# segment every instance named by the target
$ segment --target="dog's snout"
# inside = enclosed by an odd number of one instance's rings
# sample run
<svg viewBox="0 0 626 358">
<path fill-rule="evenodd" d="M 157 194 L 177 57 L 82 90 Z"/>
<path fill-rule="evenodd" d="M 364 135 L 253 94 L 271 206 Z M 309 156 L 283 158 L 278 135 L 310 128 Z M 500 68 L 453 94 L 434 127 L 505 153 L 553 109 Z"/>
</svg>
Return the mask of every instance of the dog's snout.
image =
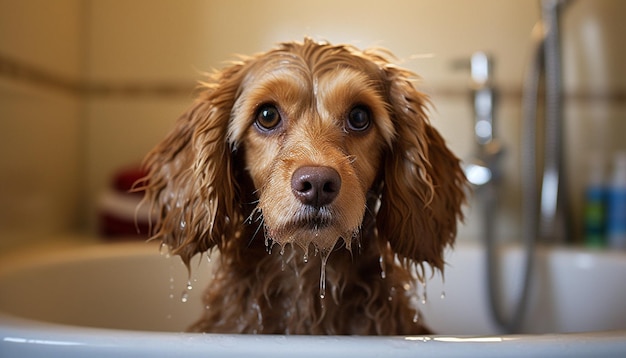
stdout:
<svg viewBox="0 0 626 358">
<path fill-rule="evenodd" d="M 337 196 L 341 187 L 341 179 L 337 171 L 331 167 L 323 166 L 304 166 L 296 170 L 293 174 L 291 184 L 294 195 L 304 204 L 313 206 L 318 208 L 331 203 Z"/>
</svg>

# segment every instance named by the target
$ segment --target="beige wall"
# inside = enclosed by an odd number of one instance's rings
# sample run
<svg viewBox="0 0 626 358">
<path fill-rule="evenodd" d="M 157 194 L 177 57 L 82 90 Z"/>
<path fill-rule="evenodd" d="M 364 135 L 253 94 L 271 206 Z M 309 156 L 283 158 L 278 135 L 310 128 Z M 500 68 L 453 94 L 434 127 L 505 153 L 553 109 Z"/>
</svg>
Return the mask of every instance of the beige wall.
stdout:
<svg viewBox="0 0 626 358">
<path fill-rule="evenodd" d="M 36 85 L 0 76 L 0 249 L 7 246 L 37 242 L 44 236 L 73 230 L 77 227 L 82 173 L 80 168 L 82 115 L 80 101 L 74 94 L 52 87 Z M 68 0 L 52 1 L 42 0 L 14 1 L 0 0 L 0 55 L 28 64 L 71 81 L 76 81 L 82 74 L 82 16 L 80 0 Z"/>
<path fill-rule="evenodd" d="M 480 49 L 494 54 L 496 84 L 504 93 L 497 114 L 498 134 L 507 149 L 505 164 L 505 193 L 499 222 L 502 235 L 512 237 L 519 232 L 519 127 L 520 127 L 520 93 L 523 71 L 530 57 L 530 35 L 539 16 L 537 0 L 244 1 L 244 0 L 60 0 L 58 7 L 65 10 L 57 16 L 46 16 L 41 11 L 62 12 L 58 9 L 47 10 L 48 0 L 0 0 L 0 54 L 16 55 L 20 60 L 48 69 L 63 77 L 80 78 L 92 84 L 123 86 L 131 83 L 149 87 L 166 84 L 184 89 L 174 95 L 135 94 L 130 96 L 98 93 L 89 96 L 72 96 L 38 87 L 25 90 L 41 92 L 53 109 L 29 108 L 30 100 L 16 100 L 23 86 L 0 77 L 3 125 L 6 120 L 11 122 L 9 129 L 21 133 L 19 151 L 1 141 L 0 150 L 18 152 L 9 164 L 3 158 L 1 183 L 10 200 L 21 205 L 21 195 L 64 198 L 30 213 L 17 214 L 22 219 L 16 220 L 0 210 L 0 222 L 32 222 L 32 217 L 62 216 L 63 220 L 54 221 L 73 223 L 79 220 L 92 230 L 97 200 L 115 170 L 137 162 L 169 129 L 178 115 L 191 103 L 195 81 L 202 78 L 199 72 L 221 67 L 235 53 L 249 54 L 269 49 L 275 42 L 302 39 L 306 35 L 333 42 L 349 42 L 360 47 L 385 46 L 397 55 L 401 64 L 422 75 L 422 88 L 434 97 L 433 123 L 442 130 L 450 145 L 462 158 L 470 158 L 474 150 L 471 111 L 466 92 L 469 79 L 466 71 L 452 70 L 452 62 Z M 621 67 L 626 51 L 620 44 L 626 30 L 618 14 L 626 10 L 626 3 L 617 0 L 577 0 L 565 13 L 564 53 L 567 92 L 576 94 L 567 100 L 567 152 L 570 158 L 570 177 L 576 180 L 573 193 L 579 198 L 586 148 L 595 143 L 589 134 L 602 127 L 607 134 L 600 142 L 611 150 L 625 146 L 618 143 L 626 120 L 623 90 L 626 88 L 626 72 Z M 462 237 L 479 237 L 480 229 L 476 209 L 468 209 L 469 219 L 462 231 Z M 12 166 L 32 162 L 33 166 L 45 164 L 36 178 L 24 171 L 8 179 L 5 173 L 15 173 Z M 47 148 L 31 154 L 33 144 L 44 141 L 63 153 L 65 159 L 61 164 Z M 40 130 L 47 135 L 39 140 L 28 136 L 28 129 L 39 124 L 27 124 L 24 117 L 43 124 Z M 28 177 L 44 188 L 45 194 L 33 193 L 24 185 Z M 52 136 L 46 125 L 62 122 L 63 134 Z M 63 173 L 62 178 L 48 179 L 44 173 Z M 622 99 L 610 100 L 608 94 L 622 93 Z M 84 202 L 85 208 L 79 215 L 74 210 Z M 42 110 L 46 115 L 25 112 Z M 53 37 L 59 45 L 40 34 Z M 51 224 L 44 222 L 47 231 Z"/>
</svg>

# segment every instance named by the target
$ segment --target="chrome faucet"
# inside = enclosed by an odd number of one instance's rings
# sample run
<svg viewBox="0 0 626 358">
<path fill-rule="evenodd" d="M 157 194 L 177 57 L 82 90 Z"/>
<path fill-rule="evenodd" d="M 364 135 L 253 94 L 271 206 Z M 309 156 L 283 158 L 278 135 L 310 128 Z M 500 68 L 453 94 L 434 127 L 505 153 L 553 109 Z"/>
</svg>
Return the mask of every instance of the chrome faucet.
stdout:
<svg viewBox="0 0 626 358">
<path fill-rule="evenodd" d="M 463 60 L 454 62 L 455 68 L 470 69 L 470 85 L 474 119 L 474 135 L 477 146 L 475 156 L 464 165 L 465 174 L 471 183 L 479 187 L 498 179 L 500 176 L 499 159 L 502 153 L 502 148 L 499 141 L 494 136 L 494 112 L 496 101 L 496 91 L 493 85 L 492 76 L 493 60 L 486 52 L 474 52 L 469 61 Z"/>
</svg>

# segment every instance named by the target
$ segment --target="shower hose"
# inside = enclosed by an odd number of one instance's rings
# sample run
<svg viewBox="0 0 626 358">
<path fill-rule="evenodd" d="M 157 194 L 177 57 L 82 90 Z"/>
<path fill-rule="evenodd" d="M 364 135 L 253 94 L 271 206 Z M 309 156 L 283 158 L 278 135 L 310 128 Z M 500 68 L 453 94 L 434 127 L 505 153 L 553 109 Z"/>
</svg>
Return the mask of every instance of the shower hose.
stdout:
<svg viewBox="0 0 626 358">
<path fill-rule="evenodd" d="M 486 243 L 486 266 L 489 303 L 492 317 L 500 330 L 506 333 L 519 333 L 523 328 L 524 318 L 527 311 L 533 270 L 535 262 L 535 241 L 541 235 L 547 235 L 539 227 L 558 225 L 555 221 L 557 200 L 563 200 L 564 186 L 558 175 L 562 168 L 562 142 L 560 137 L 562 132 L 561 105 L 561 63 L 559 43 L 558 24 L 559 8 L 567 1 L 561 0 L 543 0 L 543 20 L 537 25 L 541 27 L 533 39 L 533 57 L 524 79 L 522 99 L 521 175 L 522 205 L 522 242 L 524 247 L 521 291 L 510 315 L 505 316 L 500 286 L 501 273 L 494 226 L 497 203 L 497 183 L 490 182 L 486 185 L 483 198 L 484 210 L 484 236 Z M 537 164 L 537 120 L 538 96 L 542 71 L 545 75 L 545 138 L 543 144 L 544 157 L 543 186 L 539 188 Z M 557 181 L 551 188 L 547 188 L 549 176 Z M 542 210 L 542 219 L 540 223 L 537 213 L 540 206 Z M 547 202 L 548 214 L 543 212 Z M 566 227 L 562 232 L 568 233 Z"/>
<path fill-rule="evenodd" d="M 514 306 L 512 315 L 508 316 L 504 313 L 500 284 L 501 280 L 501 272 L 495 232 L 495 219 L 498 201 L 497 183 L 490 182 L 483 188 L 483 219 L 484 237 L 486 245 L 486 272 L 487 276 L 489 305 L 492 317 L 499 329 L 505 333 L 520 333 L 528 304 L 532 272 L 534 266 L 535 252 L 535 241 L 538 234 L 538 224 L 537 213 L 539 193 L 537 179 L 536 146 L 537 142 L 536 137 L 537 94 L 543 57 L 543 42 L 537 44 L 532 62 L 524 83 L 522 105 L 523 116 L 522 121 L 521 161 L 522 203 L 522 230 L 521 234 L 524 251 L 521 291 Z"/>
</svg>

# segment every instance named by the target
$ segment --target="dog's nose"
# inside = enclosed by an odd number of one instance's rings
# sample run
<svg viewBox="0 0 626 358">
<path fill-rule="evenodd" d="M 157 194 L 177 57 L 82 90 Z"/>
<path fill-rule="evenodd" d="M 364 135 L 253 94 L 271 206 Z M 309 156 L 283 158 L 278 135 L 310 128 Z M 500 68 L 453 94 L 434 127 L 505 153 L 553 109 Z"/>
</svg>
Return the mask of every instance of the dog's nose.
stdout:
<svg viewBox="0 0 626 358">
<path fill-rule="evenodd" d="M 304 166 L 297 169 L 293 174 L 291 181 L 292 190 L 295 196 L 304 204 L 318 208 L 331 203 L 337 196 L 341 187 L 341 179 L 337 171 L 331 167 L 323 166 Z"/>
</svg>

